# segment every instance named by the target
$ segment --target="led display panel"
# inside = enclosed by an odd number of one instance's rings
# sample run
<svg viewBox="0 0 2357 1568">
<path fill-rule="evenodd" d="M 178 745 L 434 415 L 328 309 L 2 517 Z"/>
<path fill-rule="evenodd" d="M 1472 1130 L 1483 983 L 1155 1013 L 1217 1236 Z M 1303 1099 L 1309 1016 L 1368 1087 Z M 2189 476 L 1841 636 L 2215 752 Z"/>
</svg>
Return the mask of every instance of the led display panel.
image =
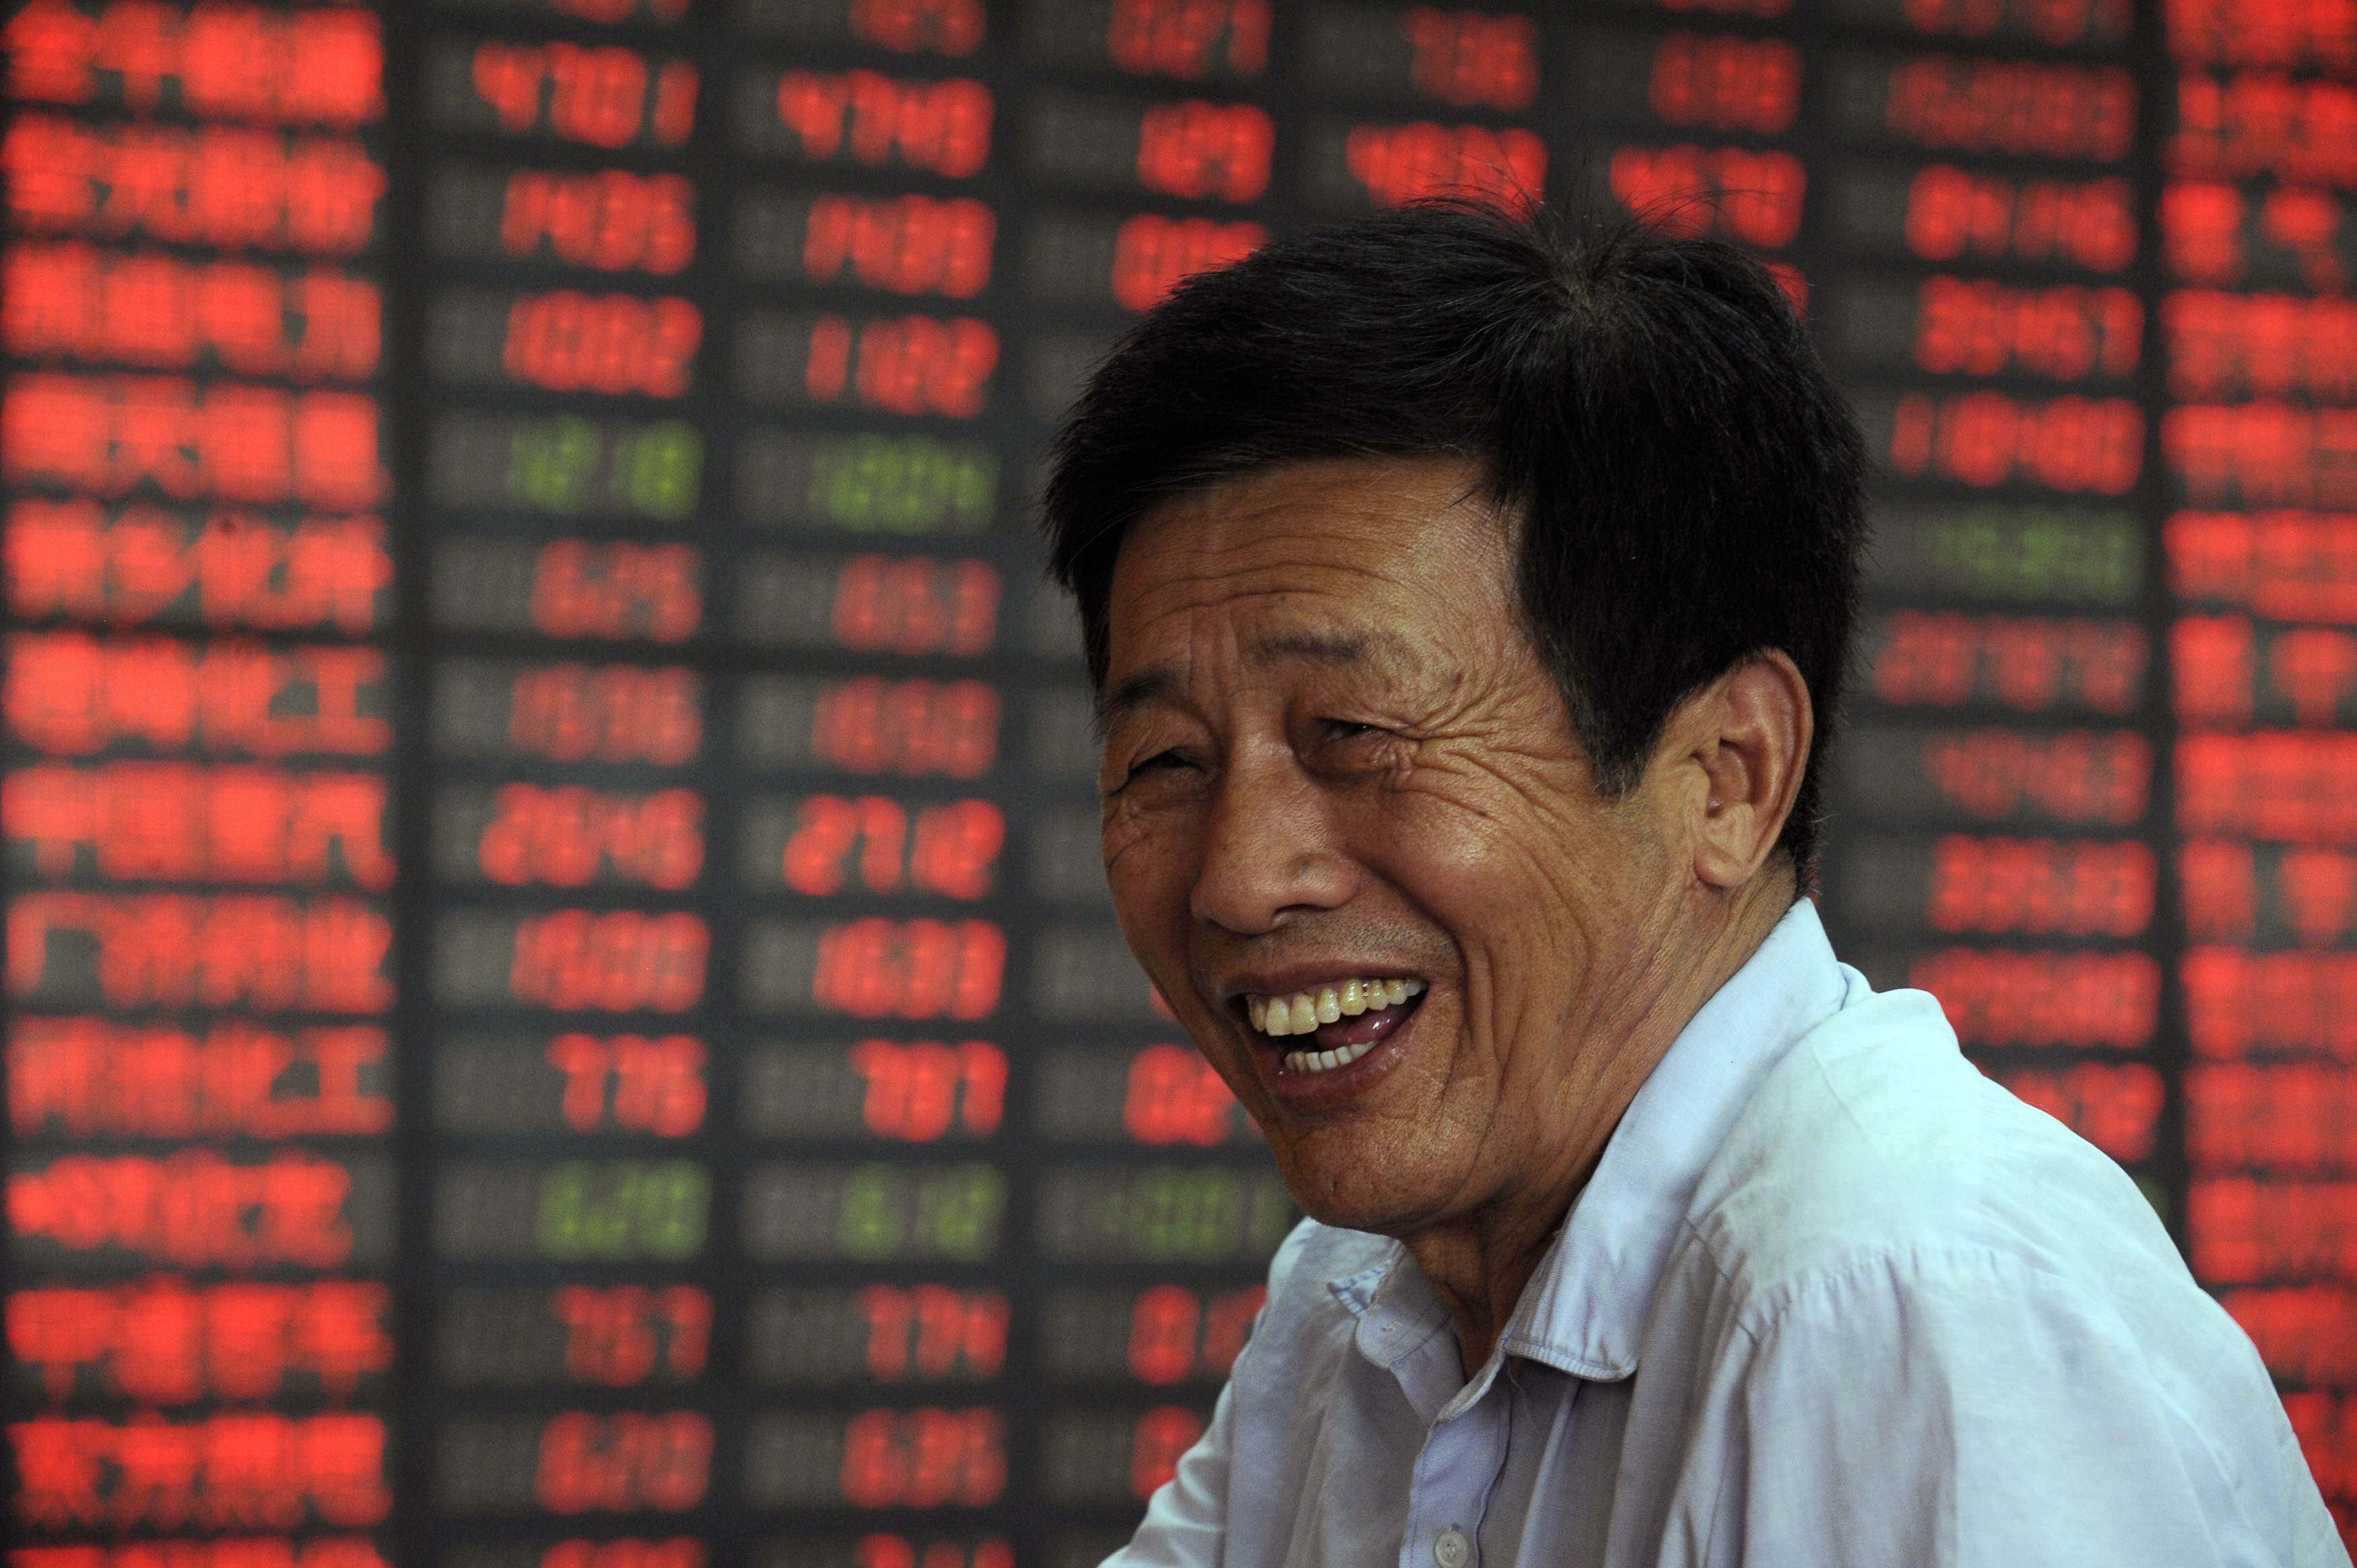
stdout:
<svg viewBox="0 0 2357 1568">
<path fill-rule="evenodd" d="M 0 313 L 0 832 L 5 832 L 6 1416 L 15 1568 L 1071 1568 L 1116 1546 L 1201 1427 L 1261 1305 L 1265 1262 L 1297 1215 L 1252 1127 L 1122 948 L 1099 867 L 1093 738 L 1077 636 L 1031 533 L 1045 437 L 1092 363 L 1177 281 L 1315 223 L 1446 191 L 1583 201 L 1749 246 L 1773 266 L 1857 407 L 1876 461 L 1866 644 L 1834 777 L 1822 906 L 1841 952 L 1878 983 L 1936 993 L 1976 1065 L 2118 1159 L 2267 1360 L 2329 1501 L 2357 1541 L 2357 0 L 1599 0 L 1577 6 L 1265 0 L 16 0 L 5 9 Z"/>
</svg>

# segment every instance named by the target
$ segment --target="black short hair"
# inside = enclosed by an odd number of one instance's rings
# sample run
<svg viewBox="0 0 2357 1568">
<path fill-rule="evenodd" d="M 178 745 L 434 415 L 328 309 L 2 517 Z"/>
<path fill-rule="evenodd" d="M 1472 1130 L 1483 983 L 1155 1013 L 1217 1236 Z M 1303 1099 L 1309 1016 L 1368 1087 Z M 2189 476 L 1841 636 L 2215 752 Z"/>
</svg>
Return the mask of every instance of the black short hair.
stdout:
<svg viewBox="0 0 2357 1568">
<path fill-rule="evenodd" d="M 1528 631 L 1557 681 L 1599 787 L 1609 797 L 1633 789 L 1674 707 L 1750 654 L 1781 649 L 1807 681 L 1818 723 L 1796 805 L 1778 842 L 1810 888 L 1821 822 L 1822 771 L 1849 658 L 1865 537 L 1863 439 L 1781 285 L 1763 263 L 1727 242 L 1674 236 L 1622 217 L 1426 200 L 1269 243 L 1227 269 L 1191 275 L 1135 324 L 1092 375 L 1053 441 L 1043 503 L 1052 575 L 1077 597 L 1092 677 L 1101 694 L 1107 667 L 1108 598 L 1114 561 L 1128 524 L 1162 500 L 1219 481 L 1297 462 L 1330 457 L 1454 455 L 1480 464 L 1489 499 L 1520 521 L 1516 591 Z"/>
</svg>

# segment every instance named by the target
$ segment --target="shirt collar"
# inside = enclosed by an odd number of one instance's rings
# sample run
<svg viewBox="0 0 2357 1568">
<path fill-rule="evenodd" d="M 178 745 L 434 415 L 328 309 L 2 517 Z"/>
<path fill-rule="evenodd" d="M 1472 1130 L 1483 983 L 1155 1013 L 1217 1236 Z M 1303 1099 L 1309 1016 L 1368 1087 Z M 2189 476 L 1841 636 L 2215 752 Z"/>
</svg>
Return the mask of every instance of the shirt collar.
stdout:
<svg viewBox="0 0 2357 1568">
<path fill-rule="evenodd" d="M 1767 1072 L 1797 1039 L 1845 1004 L 1849 986 L 1811 901 L 1798 900 L 1749 958 L 1685 1025 L 1633 1098 L 1500 1337 L 1500 1348 L 1596 1380 L 1631 1375 L 1660 1280 L 1705 1167 Z M 1396 1303 L 1405 1324 L 1429 1331 L 1448 1315 L 1396 1241 L 1384 1260 L 1329 1286 L 1345 1306 L 1361 1319 L 1377 1302 Z M 1385 1333 L 1393 1356 L 1419 1335 Z"/>
</svg>

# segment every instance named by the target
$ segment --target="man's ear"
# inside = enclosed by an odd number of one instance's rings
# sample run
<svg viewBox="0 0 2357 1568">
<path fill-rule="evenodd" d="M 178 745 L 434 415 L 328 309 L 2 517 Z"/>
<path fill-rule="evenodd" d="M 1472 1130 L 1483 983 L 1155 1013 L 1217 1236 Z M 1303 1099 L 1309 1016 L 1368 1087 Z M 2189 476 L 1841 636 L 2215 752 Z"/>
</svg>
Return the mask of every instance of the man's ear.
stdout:
<svg viewBox="0 0 2357 1568">
<path fill-rule="evenodd" d="M 1673 748 L 1663 759 L 1688 772 L 1684 788 L 1676 792 L 1696 877 L 1712 887 L 1730 890 L 1749 881 L 1771 854 L 1798 794 L 1813 736 L 1813 709 L 1806 682 L 1789 655 L 1770 649 L 1752 655 L 1693 694 L 1673 715 L 1663 736 Z"/>
</svg>

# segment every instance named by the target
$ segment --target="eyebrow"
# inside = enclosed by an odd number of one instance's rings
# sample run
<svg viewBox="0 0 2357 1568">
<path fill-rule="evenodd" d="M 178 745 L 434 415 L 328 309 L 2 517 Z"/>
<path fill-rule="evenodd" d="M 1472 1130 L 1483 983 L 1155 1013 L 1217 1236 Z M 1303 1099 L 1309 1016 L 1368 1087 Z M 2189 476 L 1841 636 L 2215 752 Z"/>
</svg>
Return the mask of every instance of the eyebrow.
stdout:
<svg viewBox="0 0 2357 1568">
<path fill-rule="evenodd" d="M 1410 669 L 1431 664 L 1407 639 L 1385 628 L 1369 628 L 1348 632 L 1284 631 L 1249 639 L 1244 647 L 1248 660 L 1256 664 L 1296 661 L 1334 666 L 1361 664 L 1388 669 Z M 1115 724 L 1141 708 L 1173 697 L 1179 685 L 1174 666 L 1156 663 L 1131 673 L 1114 685 L 1095 706 L 1094 722 L 1100 737 Z"/>
</svg>

